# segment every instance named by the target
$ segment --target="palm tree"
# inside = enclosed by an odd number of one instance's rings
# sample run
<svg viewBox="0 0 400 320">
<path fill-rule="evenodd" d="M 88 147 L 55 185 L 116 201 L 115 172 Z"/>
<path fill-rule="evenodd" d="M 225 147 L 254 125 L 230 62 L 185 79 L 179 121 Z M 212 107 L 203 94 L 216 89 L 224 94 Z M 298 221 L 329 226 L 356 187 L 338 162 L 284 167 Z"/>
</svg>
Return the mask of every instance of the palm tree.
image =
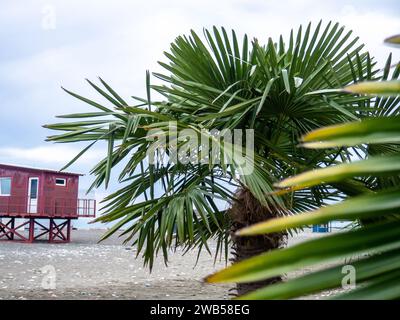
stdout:
<svg viewBox="0 0 400 320">
<path fill-rule="evenodd" d="M 377 97 L 367 102 L 362 113 L 364 119 L 360 121 L 321 128 L 310 132 L 302 137 L 303 146 L 309 148 L 346 148 L 352 146 L 358 150 L 360 159 L 351 163 L 344 163 L 289 177 L 275 185 L 289 192 L 293 189 L 309 188 L 321 184 L 331 184 L 350 177 L 355 177 L 367 186 L 364 192 L 341 202 L 291 217 L 278 218 L 257 224 L 239 231 L 240 236 L 258 236 L 289 229 L 293 230 L 309 225 L 339 220 L 352 221 L 357 227 L 340 233 L 316 239 L 279 251 L 273 251 L 238 263 L 207 278 L 211 282 L 236 282 L 259 281 L 282 273 L 331 261 L 336 261 L 335 267 L 324 267 L 286 282 L 259 289 L 242 297 L 246 299 L 281 299 L 294 298 L 342 286 L 346 270 L 353 270 L 354 283 L 347 291 L 336 296 L 337 299 L 400 299 L 400 244 L 399 240 L 400 230 L 400 175 L 400 153 L 399 149 L 400 135 L 400 63 L 391 71 L 391 56 L 390 54 L 379 81 L 365 81 L 345 87 L 344 92 L 373 95 Z M 400 35 L 387 38 L 386 42 L 399 45 Z"/>
<path fill-rule="evenodd" d="M 160 83 L 151 86 L 149 72 L 146 78 L 147 98 L 132 97 L 138 102 L 134 105 L 129 104 L 101 79 L 104 89 L 89 81 L 90 85 L 111 103 L 111 108 L 66 90 L 71 95 L 95 107 L 99 111 L 61 116 L 75 121 L 44 126 L 64 133 L 48 137 L 48 141 L 65 142 L 89 141 L 88 145 L 67 166 L 74 162 L 97 142 L 104 140 L 108 145 L 107 156 L 90 171 L 95 177 L 92 188 L 109 184 L 112 168 L 120 167 L 119 181 L 123 186 L 105 199 L 104 214 L 96 221 L 116 223 L 102 238 L 105 238 L 124 226 L 123 237 L 135 244 L 151 269 L 155 255 L 161 251 L 167 263 L 170 247 L 184 246 L 187 251 L 193 248 L 205 249 L 211 253 L 208 243 L 211 238 L 216 239 L 217 247 L 215 258 L 224 256 L 226 260 L 232 247 L 232 261 L 236 262 L 285 245 L 286 232 L 282 231 L 266 236 L 237 238 L 234 234 L 237 230 L 263 220 L 316 208 L 326 201 L 359 192 L 365 187 L 353 180 L 341 182 L 332 187 L 319 186 L 297 191 L 282 197 L 272 193 L 274 184 L 281 179 L 305 170 L 329 165 L 350 156 L 345 148 L 338 151 L 305 150 L 297 148 L 298 137 L 313 129 L 355 119 L 368 98 L 331 91 L 332 87 L 345 86 L 359 79 L 374 79 L 376 71 L 369 55 L 351 34 L 337 24 L 328 23 L 324 29 L 320 21 L 314 30 L 310 25 L 291 33 L 286 43 L 281 36 L 276 43 L 270 38 L 265 46 L 255 39 L 250 43 L 246 34 L 240 43 L 233 30 L 230 37 L 224 28 L 203 31 L 208 47 L 193 30 L 189 36 L 179 36 L 171 45 L 170 51 L 165 53 L 168 63 L 159 62 L 168 74 L 154 74 Z M 244 158 L 255 169 L 250 172 L 243 172 L 243 166 L 234 161 L 230 163 L 216 163 L 148 162 L 147 151 L 161 147 L 167 158 L 171 158 L 177 146 L 184 148 L 189 141 L 176 139 L 176 134 L 188 129 L 194 130 L 198 136 L 216 143 L 217 154 L 222 155 L 227 143 L 214 138 L 212 130 L 254 130 L 254 157 Z M 237 286 L 239 294 L 281 280 L 278 276 L 256 283 L 242 283 Z M 162 143 L 148 139 L 148 132 L 154 129 L 165 131 L 166 140 Z M 162 95 L 163 99 L 152 99 L 152 92 Z M 322 94 L 310 95 L 306 93 L 317 90 Z M 220 202 L 230 204 L 227 209 Z M 198 146 L 197 155 L 202 152 Z"/>
</svg>

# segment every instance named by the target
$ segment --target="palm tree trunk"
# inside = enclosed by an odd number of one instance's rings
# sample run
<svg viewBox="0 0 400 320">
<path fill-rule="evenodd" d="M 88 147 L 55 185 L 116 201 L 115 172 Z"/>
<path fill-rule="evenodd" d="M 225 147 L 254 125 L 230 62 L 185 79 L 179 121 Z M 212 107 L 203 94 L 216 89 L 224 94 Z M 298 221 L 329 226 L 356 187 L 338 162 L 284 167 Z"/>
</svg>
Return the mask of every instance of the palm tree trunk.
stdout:
<svg viewBox="0 0 400 320">
<path fill-rule="evenodd" d="M 287 241 L 287 234 L 283 232 L 251 237 L 241 237 L 235 236 L 235 232 L 240 229 L 258 222 L 277 217 L 270 209 L 264 206 L 253 196 L 249 190 L 243 188 L 238 190 L 236 195 L 236 199 L 232 204 L 228 212 L 231 220 L 232 254 L 231 262 L 235 263 L 274 249 L 280 248 L 286 245 Z M 237 294 L 239 296 L 274 283 L 282 281 L 281 277 L 275 277 L 261 281 L 249 283 L 240 283 L 236 284 Z"/>
</svg>

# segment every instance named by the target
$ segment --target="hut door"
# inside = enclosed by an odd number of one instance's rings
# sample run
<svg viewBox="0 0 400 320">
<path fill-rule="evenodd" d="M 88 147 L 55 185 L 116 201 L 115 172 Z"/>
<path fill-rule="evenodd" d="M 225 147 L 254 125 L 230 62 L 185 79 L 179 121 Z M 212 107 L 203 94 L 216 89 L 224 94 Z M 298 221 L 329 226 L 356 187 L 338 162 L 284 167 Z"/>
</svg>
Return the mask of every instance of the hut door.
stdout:
<svg viewBox="0 0 400 320">
<path fill-rule="evenodd" d="M 28 205 L 27 212 L 30 213 L 37 213 L 38 211 L 38 192 L 39 182 L 39 178 L 34 177 L 30 177 L 32 178 L 29 178 L 28 199 Z"/>
</svg>

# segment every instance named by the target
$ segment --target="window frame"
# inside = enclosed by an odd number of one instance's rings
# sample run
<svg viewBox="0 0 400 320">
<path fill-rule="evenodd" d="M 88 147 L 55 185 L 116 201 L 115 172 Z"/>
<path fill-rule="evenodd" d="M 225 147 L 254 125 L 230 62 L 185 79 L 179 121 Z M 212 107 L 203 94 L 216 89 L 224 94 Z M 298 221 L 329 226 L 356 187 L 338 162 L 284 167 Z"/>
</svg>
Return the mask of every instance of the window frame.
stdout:
<svg viewBox="0 0 400 320">
<path fill-rule="evenodd" d="M 0 185 L 0 197 L 10 197 L 12 192 L 12 177 L 0 177 L 0 181 L 3 180 L 7 179 L 10 180 L 10 190 L 9 194 L 3 194 L 1 188 L 1 182 Z"/>
<path fill-rule="evenodd" d="M 65 178 L 55 178 L 55 185 L 61 187 L 66 187 L 67 185 L 67 179 Z M 63 184 L 61 184 L 57 183 L 57 180 L 63 180 Z"/>
</svg>

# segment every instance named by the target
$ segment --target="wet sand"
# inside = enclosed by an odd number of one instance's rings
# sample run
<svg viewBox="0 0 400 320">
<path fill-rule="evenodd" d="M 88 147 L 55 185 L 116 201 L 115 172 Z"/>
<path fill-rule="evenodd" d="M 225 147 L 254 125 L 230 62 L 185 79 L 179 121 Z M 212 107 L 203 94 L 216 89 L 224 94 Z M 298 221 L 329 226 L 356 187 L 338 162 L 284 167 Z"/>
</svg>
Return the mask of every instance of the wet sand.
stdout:
<svg viewBox="0 0 400 320">
<path fill-rule="evenodd" d="M 203 252 L 196 267 L 197 249 L 182 256 L 181 250 L 171 254 L 167 269 L 161 256 L 156 260 L 151 274 L 143 265 L 143 261 L 140 257 L 136 259 L 136 250 L 131 247 L 121 245 L 121 240 L 114 236 L 100 244 L 96 243 L 105 230 L 74 230 L 72 234 L 72 242 L 68 244 L 57 244 L 39 243 L 29 244 L 0 241 L 0 299 L 194 299 L 198 300 L 207 299 L 230 299 L 229 290 L 234 286 L 230 285 L 211 285 L 203 283 L 202 279 L 207 275 L 225 266 L 225 261 L 219 261 L 214 265 L 213 257 Z M 290 239 L 290 245 L 317 236 L 311 233 L 306 233 Z M 55 289 L 47 275 L 49 271 L 55 270 Z M 310 297 L 314 299 L 324 298 L 334 291 Z M 215 250 L 215 245 L 211 244 L 211 248 Z M 309 269 L 297 273 L 309 272 Z"/>
</svg>

